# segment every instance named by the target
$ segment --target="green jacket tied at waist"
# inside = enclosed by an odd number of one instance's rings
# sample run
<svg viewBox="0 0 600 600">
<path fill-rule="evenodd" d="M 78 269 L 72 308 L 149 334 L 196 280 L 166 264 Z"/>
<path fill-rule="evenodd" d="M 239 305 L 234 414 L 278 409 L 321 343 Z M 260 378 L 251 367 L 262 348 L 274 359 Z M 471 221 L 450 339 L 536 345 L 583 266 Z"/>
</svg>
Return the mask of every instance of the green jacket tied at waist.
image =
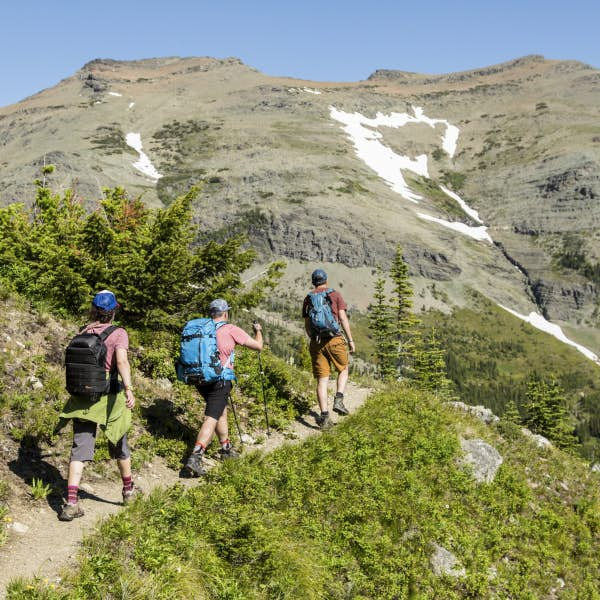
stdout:
<svg viewBox="0 0 600 600">
<path fill-rule="evenodd" d="M 77 419 L 91 421 L 97 423 L 101 428 L 110 442 L 116 444 L 130 428 L 131 422 L 131 412 L 125 405 L 126 395 L 122 392 L 117 394 L 110 394 L 102 396 L 96 403 L 84 397 L 76 396 L 71 396 L 65 405 L 60 415 L 60 419 Z"/>
</svg>

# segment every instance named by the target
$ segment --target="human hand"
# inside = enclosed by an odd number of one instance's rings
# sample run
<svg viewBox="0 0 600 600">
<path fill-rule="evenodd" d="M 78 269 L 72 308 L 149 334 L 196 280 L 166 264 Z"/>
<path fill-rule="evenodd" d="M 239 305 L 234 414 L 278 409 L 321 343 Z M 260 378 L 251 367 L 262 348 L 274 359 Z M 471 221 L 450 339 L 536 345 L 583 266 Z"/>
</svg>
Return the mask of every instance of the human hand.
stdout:
<svg viewBox="0 0 600 600">
<path fill-rule="evenodd" d="M 355 344 L 353 340 L 349 340 L 348 342 L 349 346 L 349 350 L 352 355 L 356 350 L 355 345 Z"/>
<path fill-rule="evenodd" d="M 262 327 L 261 325 L 258 321 L 254 321 L 252 325 L 254 332 L 262 331 Z"/>
<path fill-rule="evenodd" d="M 125 391 L 126 397 L 126 406 L 128 409 L 132 409 L 135 405 L 135 399 L 133 394 L 133 390 L 131 388 L 127 388 Z"/>
</svg>

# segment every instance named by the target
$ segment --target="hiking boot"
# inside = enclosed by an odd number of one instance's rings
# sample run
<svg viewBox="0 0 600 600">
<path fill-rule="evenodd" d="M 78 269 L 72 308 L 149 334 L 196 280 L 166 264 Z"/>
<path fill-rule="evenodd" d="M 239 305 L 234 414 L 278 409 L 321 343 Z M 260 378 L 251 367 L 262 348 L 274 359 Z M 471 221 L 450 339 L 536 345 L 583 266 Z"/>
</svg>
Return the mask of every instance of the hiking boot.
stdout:
<svg viewBox="0 0 600 600">
<path fill-rule="evenodd" d="M 58 517 L 60 521 L 71 521 L 76 518 L 81 517 L 85 514 L 79 503 L 75 504 L 65 504 L 61 512 Z"/>
<path fill-rule="evenodd" d="M 202 453 L 192 453 L 183 468 L 181 473 L 183 477 L 199 477 L 206 474 L 206 472 L 202 464 Z"/>
<path fill-rule="evenodd" d="M 230 443 L 226 445 L 221 447 L 219 451 L 219 458 L 223 460 L 230 459 L 236 459 L 240 457 L 240 453 L 234 449 Z"/>
<path fill-rule="evenodd" d="M 122 493 L 123 505 L 127 505 L 133 502 L 135 498 L 141 495 L 142 491 L 136 486 L 132 484 L 132 489 L 128 490 L 123 489 Z"/>
<path fill-rule="evenodd" d="M 315 419 L 316 423 L 319 427 L 321 430 L 325 430 L 329 429 L 333 426 L 333 422 L 331 420 L 329 415 L 325 415 L 318 415 Z"/>
<path fill-rule="evenodd" d="M 335 397 L 334 399 L 333 406 L 333 410 L 339 414 L 344 416 L 349 414 L 348 410 L 345 406 L 343 402 L 343 397 Z"/>
</svg>

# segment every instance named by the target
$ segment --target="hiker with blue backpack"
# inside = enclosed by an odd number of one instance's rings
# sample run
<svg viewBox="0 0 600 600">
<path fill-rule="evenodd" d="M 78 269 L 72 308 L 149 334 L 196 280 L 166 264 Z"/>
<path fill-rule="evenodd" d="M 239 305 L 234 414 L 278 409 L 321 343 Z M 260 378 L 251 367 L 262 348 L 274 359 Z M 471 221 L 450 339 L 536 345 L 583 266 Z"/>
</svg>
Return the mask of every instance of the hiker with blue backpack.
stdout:
<svg viewBox="0 0 600 600">
<path fill-rule="evenodd" d="M 63 521 L 71 521 L 85 514 L 77 497 L 85 463 L 93 460 L 97 429 L 99 425 L 108 440 L 109 455 L 116 460 L 122 479 L 122 504 L 128 504 L 140 490 L 132 484 L 131 455 L 127 439 L 127 433 L 131 424 L 131 410 L 135 405 L 130 366 L 128 358 L 129 338 L 124 328 L 112 324 L 119 305 L 113 292 L 103 289 L 95 295 L 92 301 L 89 321 L 70 342 L 66 349 L 65 362 L 67 391 L 71 394 L 61 414 L 61 424 L 72 419 L 73 427 L 73 439 L 69 467 L 67 487 L 67 500 L 58 518 Z"/>
<path fill-rule="evenodd" d="M 311 358 L 313 374 L 317 382 L 317 397 L 321 414 L 316 417 L 316 424 L 322 429 L 329 429 L 333 424 L 330 418 L 328 408 L 328 383 L 332 364 L 337 372 L 336 392 L 333 403 L 333 410 L 342 416 L 349 413 L 344 404 L 344 393 L 349 373 L 349 357 L 346 339 L 351 353 L 355 353 L 355 346 L 351 333 L 347 312 L 347 306 L 341 294 L 328 286 L 327 275 L 323 269 L 317 269 L 310 275 L 314 288 L 304 299 L 302 313 L 305 323 L 305 330 L 310 339 L 309 351 Z M 342 334 L 342 329 L 346 336 L 345 340 Z"/>
<path fill-rule="evenodd" d="M 206 402 L 205 415 L 193 449 L 180 474 L 185 477 L 199 477 L 205 474 L 202 457 L 216 432 L 220 443 L 219 456 L 223 459 L 237 458 L 240 454 L 233 448 L 229 438 L 227 412 L 228 401 L 235 378 L 234 369 L 234 349 L 237 344 L 260 352 L 263 347 L 262 327 L 258 322 L 253 324 L 254 338 L 242 329 L 228 322 L 230 307 L 225 299 L 214 299 L 209 306 L 209 318 L 193 319 L 186 324 L 181 335 L 180 352 L 176 365 L 178 379 L 195 387 Z"/>
</svg>

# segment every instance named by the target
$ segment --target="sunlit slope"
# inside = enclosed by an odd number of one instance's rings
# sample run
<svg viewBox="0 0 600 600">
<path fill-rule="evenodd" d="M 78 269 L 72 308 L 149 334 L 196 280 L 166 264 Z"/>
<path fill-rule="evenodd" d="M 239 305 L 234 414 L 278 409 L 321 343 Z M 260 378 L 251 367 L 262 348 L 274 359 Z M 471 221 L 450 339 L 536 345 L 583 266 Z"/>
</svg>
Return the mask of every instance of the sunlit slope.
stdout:
<svg viewBox="0 0 600 600">
<path fill-rule="evenodd" d="M 254 454 L 212 473 L 207 484 L 185 491 L 181 486 L 152 496 L 102 525 L 98 534 L 86 542 L 79 568 L 61 582 L 61 597 L 107 597 L 116 589 L 135 589 L 138 596 L 164 598 L 274 598 L 445 597 L 546 597 L 560 587 L 563 597 L 597 598 L 600 590 L 597 567 L 599 531 L 598 477 L 576 460 L 553 450 L 541 450 L 511 427 L 486 426 L 429 397 L 402 389 L 373 396 L 362 410 L 329 433 L 267 455 Z M 500 457 L 488 482 L 479 483 L 462 460 L 469 441 Z M 40 597 L 54 597 L 49 589 Z"/>
</svg>

